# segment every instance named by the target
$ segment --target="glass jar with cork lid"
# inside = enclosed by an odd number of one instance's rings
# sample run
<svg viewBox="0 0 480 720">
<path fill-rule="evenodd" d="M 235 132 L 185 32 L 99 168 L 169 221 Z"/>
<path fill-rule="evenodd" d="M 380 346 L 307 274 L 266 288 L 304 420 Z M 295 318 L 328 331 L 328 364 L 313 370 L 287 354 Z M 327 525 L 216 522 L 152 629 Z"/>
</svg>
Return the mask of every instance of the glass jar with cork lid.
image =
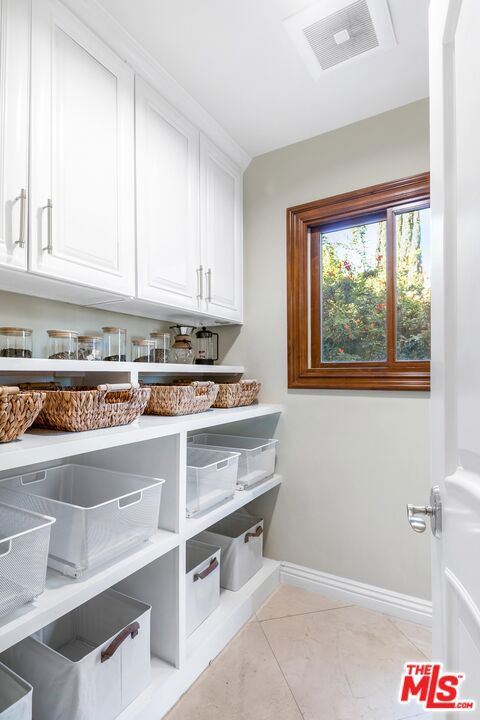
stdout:
<svg viewBox="0 0 480 720">
<path fill-rule="evenodd" d="M 78 359 L 78 332 L 67 330 L 47 330 L 48 338 L 48 358 L 51 359 L 66 360 L 64 359 L 73 360 Z"/>
<path fill-rule="evenodd" d="M 103 327 L 103 360 L 108 361 L 126 361 L 126 354 L 127 332 L 126 328 L 110 327 Z"/>
<path fill-rule="evenodd" d="M 0 358 L 32 358 L 32 329 L 12 327 L 0 327 Z"/>
</svg>

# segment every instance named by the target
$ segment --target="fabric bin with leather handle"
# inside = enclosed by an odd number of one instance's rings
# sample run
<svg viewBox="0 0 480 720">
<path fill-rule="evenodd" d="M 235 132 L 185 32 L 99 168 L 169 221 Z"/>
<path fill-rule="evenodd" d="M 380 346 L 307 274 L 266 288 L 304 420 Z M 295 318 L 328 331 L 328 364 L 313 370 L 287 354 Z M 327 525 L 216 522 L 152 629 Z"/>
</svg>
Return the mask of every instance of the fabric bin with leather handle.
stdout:
<svg viewBox="0 0 480 720">
<path fill-rule="evenodd" d="M 3 653 L 1 659 L 9 667 L 26 679 L 33 687 L 33 715 L 36 720 L 114 720 L 150 683 L 150 606 L 112 590 L 108 590 L 55 621 Z"/>
<path fill-rule="evenodd" d="M 86 571 L 96 567 L 129 550 L 150 538 L 157 530 L 163 480 L 81 465 L 68 464 L 28 473 L 4 480 L 0 485 L 0 500 L 25 509 L 55 518 L 56 522 L 52 529 L 48 560 L 49 566 L 71 577 L 79 577 Z"/>
<path fill-rule="evenodd" d="M 0 720 L 32 720 L 32 687 L 19 676 L 0 662 Z"/>
<path fill-rule="evenodd" d="M 221 547 L 221 563 L 220 584 L 222 588 L 234 591 L 238 590 L 262 567 L 263 547 L 263 519 L 250 515 L 246 510 L 240 510 L 225 518 L 197 536 L 198 541 Z"/>
<path fill-rule="evenodd" d="M 189 540 L 186 544 L 186 631 L 188 636 L 215 610 L 218 605 L 220 597 L 220 558 L 221 552 L 219 546 L 214 546 L 194 540 Z"/>
</svg>

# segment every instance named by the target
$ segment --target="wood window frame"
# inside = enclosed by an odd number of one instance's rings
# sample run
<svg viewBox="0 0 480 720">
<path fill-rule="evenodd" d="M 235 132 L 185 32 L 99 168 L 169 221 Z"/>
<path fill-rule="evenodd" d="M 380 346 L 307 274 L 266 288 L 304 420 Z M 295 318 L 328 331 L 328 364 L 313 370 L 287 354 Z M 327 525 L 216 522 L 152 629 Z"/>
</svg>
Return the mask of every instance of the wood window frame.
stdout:
<svg viewBox="0 0 480 720">
<path fill-rule="evenodd" d="M 387 339 L 388 355 L 385 362 L 320 363 L 320 282 L 312 282 L 312 277 L 320 277 L 320 244 L 318 227 L 348 219 L 354 220 L 378 212 L 386 212 L 390 231 L 387 236 L 393 237 L 393 222 L 395 211 L 405 205 L 428 207 L 430 200 L 430 173 L 424 173 L 417 175 L 293 207 L 287 209 L 288 386 L 293 389 L 313 389 L 417 390 L 426 391 L 430 390 L 430 361 L 396 361 L 394 356 L 396 324 L 395 269 L 394 247 L 387 248 Z"/>
</svg>

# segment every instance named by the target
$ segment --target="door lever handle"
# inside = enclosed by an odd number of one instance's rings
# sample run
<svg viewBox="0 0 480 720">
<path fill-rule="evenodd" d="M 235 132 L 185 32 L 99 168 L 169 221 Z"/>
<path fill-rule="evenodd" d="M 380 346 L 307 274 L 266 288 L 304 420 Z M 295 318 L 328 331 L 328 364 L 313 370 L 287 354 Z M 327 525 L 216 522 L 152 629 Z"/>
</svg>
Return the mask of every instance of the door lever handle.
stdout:
<svg viewBox="0 0 480 720">
<path fill-rule="evenodd" d="M 411 504 L 407 504 L 407 515 L 408 521 L 411 527 L 415 532 L 420 533 L 425 532 L 427 525 L 427 517 L 430 521 L 432 534 L 436 537 L 440 536 L 442 529 L 442 505 L 440 491 L 439 487 L 436 486 L 431 489 L 430 496 L 430 505 L 418 506 Z"/>
<path fill-rule="evenodd" d="M 433 516 L 434 512 L 433 508 L 430 506 L 416 506 L 408 503 L 407 508 L 407 513 L 408 521 L 413 530 L 418 533 L 422 533 L 425 532 L 427 525 L 425 518 Z"/>
</svg>

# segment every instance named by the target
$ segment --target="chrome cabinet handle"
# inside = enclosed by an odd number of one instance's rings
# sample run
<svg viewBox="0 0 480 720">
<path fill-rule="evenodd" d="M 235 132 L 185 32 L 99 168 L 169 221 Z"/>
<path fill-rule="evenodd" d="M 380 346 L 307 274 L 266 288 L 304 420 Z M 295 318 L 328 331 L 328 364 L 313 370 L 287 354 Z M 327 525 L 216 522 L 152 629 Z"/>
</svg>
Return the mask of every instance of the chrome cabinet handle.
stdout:
<svg viewBox="0 0 480 720">
<path fill-rule="evenodd" d="M 206 298 L 205 298 L 207 302 L 211 302 L 212 300 L 212 271 L 210 267 L 206 272 L 205 275 L 207 286 L 207 294 Z"/>
<path fill-rule="evenodd" d="M 52 214 L 53 204 L 51 199 L 49 198 L 46 205 L 42 209 L 47 209 L 47 246 L 42 247 L 42 251 L 46 252 L 51 255 L 53 252 L 53 245 L 52 222 Z"/>
<path fill-rule="evenodd" d="M 25 247 L 25 222 L 26 200 L 26 189 L 22 188 L 19 195 L 14 201 L 20 200 L 20 216 L 19 237 L 15 244 L 21 248 Z"/>
<path fill-rule="evenodd" d="M 407 515 L 408 521 L 413 530 L 418 533 L 422 533 L 426 531 L 427 523 L 426 518 L 430 518 L 432 534 L 436 537 L 440 536 L 442 528 L 442 505 L 439 487 L 435 487 L 431 489 L 430 498 L 430 504 L 425 506 L 418 506 L 411 504 L 407 504 Z"/>
<path fill-rule="evenodd" d="M 197 270 L 196 269 L 197 277 L 197 300 L 202 300 L 203 298 L 204 289 L 203 284 L 203 267 L 201 264 Z"/>
</svg>

